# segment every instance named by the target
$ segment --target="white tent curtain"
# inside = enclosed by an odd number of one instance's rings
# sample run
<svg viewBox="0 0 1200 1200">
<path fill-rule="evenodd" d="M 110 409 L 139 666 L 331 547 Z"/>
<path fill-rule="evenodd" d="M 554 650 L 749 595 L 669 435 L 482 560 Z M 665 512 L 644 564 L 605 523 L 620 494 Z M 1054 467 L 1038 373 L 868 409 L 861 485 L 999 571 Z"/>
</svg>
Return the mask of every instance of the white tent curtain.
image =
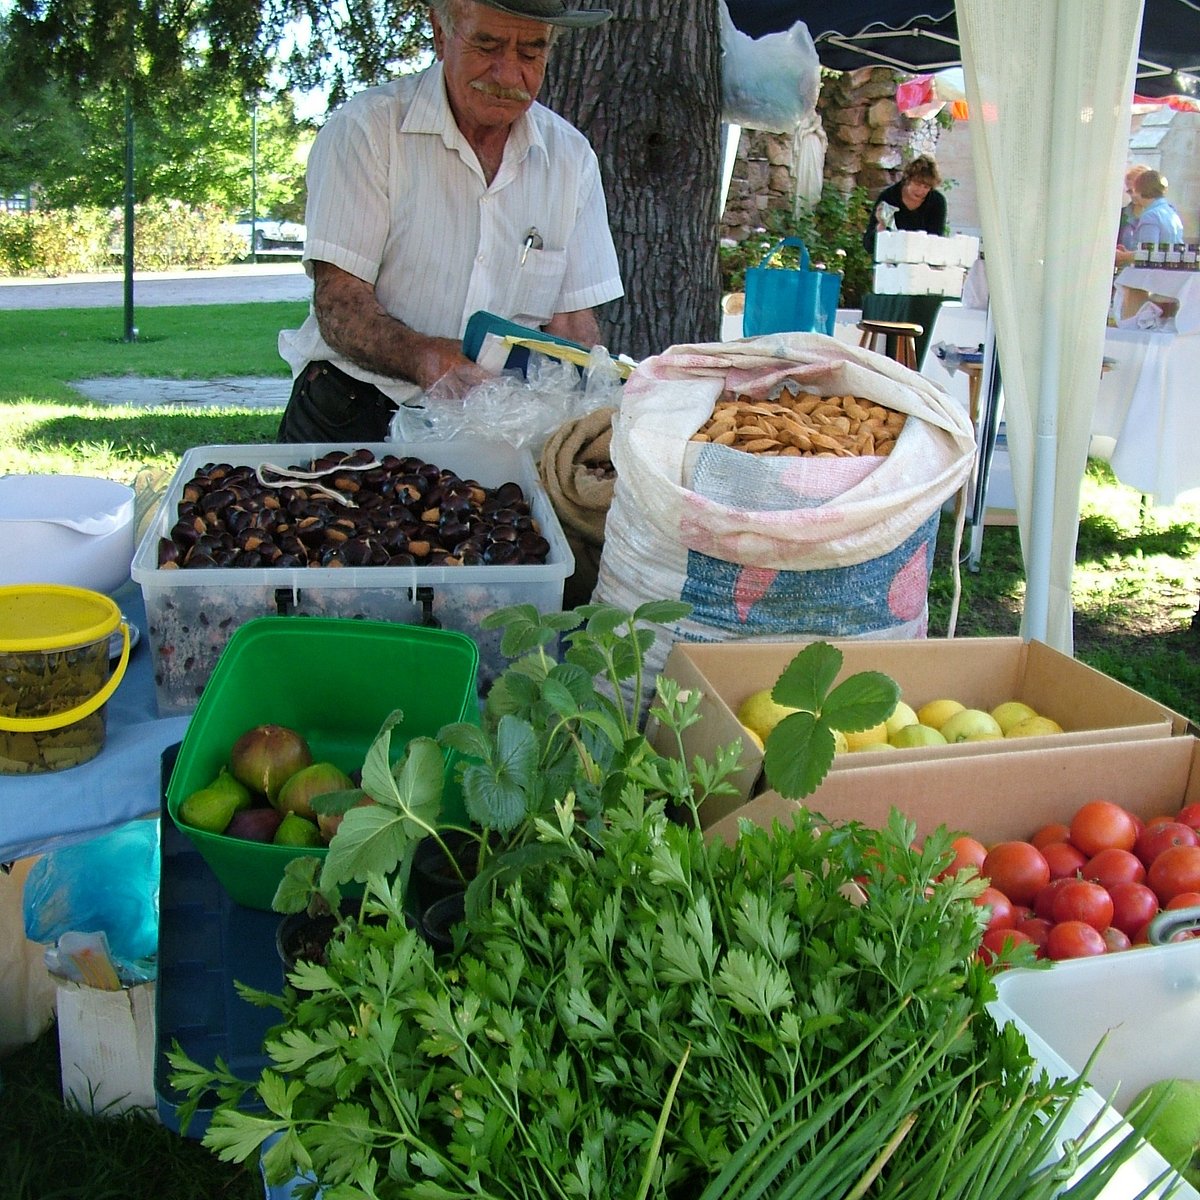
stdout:
<svg viewBox="0 0 1200 1200">
<path fill-rule="evenodd" d="M 1073 654 L 1071 583 L 1078 528 L 1080 493 L 1101 369 L 1143 0 L 956 0 L 979 198 L 981 229 L 1004 381 L 1007 436 L 1027 582 L 1022 634 Z"/>
</svg>

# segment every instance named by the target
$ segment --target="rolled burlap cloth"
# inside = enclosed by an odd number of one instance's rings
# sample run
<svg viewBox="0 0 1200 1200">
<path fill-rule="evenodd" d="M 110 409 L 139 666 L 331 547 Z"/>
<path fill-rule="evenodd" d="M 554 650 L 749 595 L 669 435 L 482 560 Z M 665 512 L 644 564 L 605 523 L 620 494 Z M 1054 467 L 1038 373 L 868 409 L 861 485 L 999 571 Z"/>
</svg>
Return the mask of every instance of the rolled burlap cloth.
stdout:
<svg viewBox="0 0 1200 1200">
<path fill-rule="evenodd" d="M 605 407 L 563 424 L 545 443 L 539 463 L 539 474 L 575 558 L 575 571 L 564 583 L 564 608 L 569 609 L 589 601 L 596 583 L 604 539 L 606 518 L 613 496 L 615 473 L 609 455 L 614 407 Z"/>
</svg>

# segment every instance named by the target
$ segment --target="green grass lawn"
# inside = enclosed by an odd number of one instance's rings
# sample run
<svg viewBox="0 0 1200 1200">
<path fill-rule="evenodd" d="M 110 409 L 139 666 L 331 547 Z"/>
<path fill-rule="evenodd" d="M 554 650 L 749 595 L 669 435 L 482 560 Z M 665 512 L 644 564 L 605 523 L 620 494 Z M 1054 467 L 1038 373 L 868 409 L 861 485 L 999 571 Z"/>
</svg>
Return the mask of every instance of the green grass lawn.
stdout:
<svg viewBox="0 0 1200 1200">
<path fill-rule="evenodd" d="M 69 387 L 71 380 L 119 374 L 185 378 L 288 374 L 274 347 L 277 332 L 302 318 L 304 306 L 293 303 L 142 310 L 142 342 L 127 346 L 120 341 L 121 317 L 117 310 L 60 310 L 0 313 L 0 343 L 8 350 L 0 377 L 0 471 L 77 472 L 131 480 L 144 465 L 170 469 L 191 445 L 273 442 L 279 414 L 237 409 L 198 413 L 165 408 L 137 409 L 91 404 Z M 1077 657 L 1200 722 L 1200 628 L 1194 618 L 1200 601 L 1200 503 L 1145 509 L 1138 494 L 1118 483 L 1104 463 L 1091 462 L 1084 480 L 1074 588 Z M 222 1165 L 199 1146 L 137 1118 L 101 1122 L 64 1110 L 58 1097 L 56 1043 L 52 1032 L 0 1066 L 0 1194 L 7 1200 L 113 1200 L 117 1197 L 223 1198 L 242 1200 L 263 1195 L 255 1173 Z M 1017 635 L 1025 587 L 1018 533 L 1014 526 L 986 527 L 979 572 L 963 571 L 963 594 L 957 624 L 957 636 Z M 930 590 L 930 635 L 945 636 L 951 597 L 951 521 L 943 519 Z"/>
</svg>

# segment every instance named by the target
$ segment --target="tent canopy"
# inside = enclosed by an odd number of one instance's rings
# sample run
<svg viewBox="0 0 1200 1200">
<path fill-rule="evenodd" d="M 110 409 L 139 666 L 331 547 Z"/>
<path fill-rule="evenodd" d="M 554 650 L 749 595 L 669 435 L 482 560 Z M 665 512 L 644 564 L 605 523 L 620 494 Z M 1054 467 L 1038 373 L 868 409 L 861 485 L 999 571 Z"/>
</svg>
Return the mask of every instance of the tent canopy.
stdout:
<svg viewBox="0 0 1200 1200">
<path fill-rule="evenodd" d="M 962 63 L 954 1 L 950 0 L 846 0 L 834 5 L 825 0 L 727 0 L 731 17 L 738 29 L 754 38 L 789 28 L 796 20 L 805 22 L 823 67 L 841 71 L 870 66 L 888 66 L 914 75 L 933 72 Z M 1196 0 L 1145 0 L 1134 90 L 1142 96 L 1200 95 L 1200 2 Z"/>
</svg>

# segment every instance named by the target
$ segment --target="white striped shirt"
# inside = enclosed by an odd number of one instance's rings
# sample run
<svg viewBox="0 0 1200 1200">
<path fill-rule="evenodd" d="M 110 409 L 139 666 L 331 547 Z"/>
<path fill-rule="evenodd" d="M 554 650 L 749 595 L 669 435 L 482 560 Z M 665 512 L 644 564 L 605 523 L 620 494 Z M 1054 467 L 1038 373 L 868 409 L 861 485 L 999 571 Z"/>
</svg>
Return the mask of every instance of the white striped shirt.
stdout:
<svg viewBox="0 0 1200 1200">
<path fill-rule="evenodd" d="M 374 285 L 381 306 L 414 329 L 433 336 L 462 337 L 470 316 L 479 309 L 537 328 L 557 313 L 594 307 L 623 294 L 596 157 L 583 134 L 536 102 L 510 130 L 499 170 L 489 187 L 475 154 L 456 125 L 446 97 L 440 62 L 426 70 L 356 94 L 331 116 L 318 135 L 309 158 L 304 262 L 311 275 L 313 259 L 329 262 Z M 281 332 L 278 348 L 296 376 L 311 360 L 330 360 L 353 376 L 375 383 L 400 404 L 420 393 L 415 384 L 371 374 L 341 358 L 324 342 L 312 311 L 300 329 Z M 535 231 L 542 245 L 522 256 L 529 231 Z"/>
</svg>

